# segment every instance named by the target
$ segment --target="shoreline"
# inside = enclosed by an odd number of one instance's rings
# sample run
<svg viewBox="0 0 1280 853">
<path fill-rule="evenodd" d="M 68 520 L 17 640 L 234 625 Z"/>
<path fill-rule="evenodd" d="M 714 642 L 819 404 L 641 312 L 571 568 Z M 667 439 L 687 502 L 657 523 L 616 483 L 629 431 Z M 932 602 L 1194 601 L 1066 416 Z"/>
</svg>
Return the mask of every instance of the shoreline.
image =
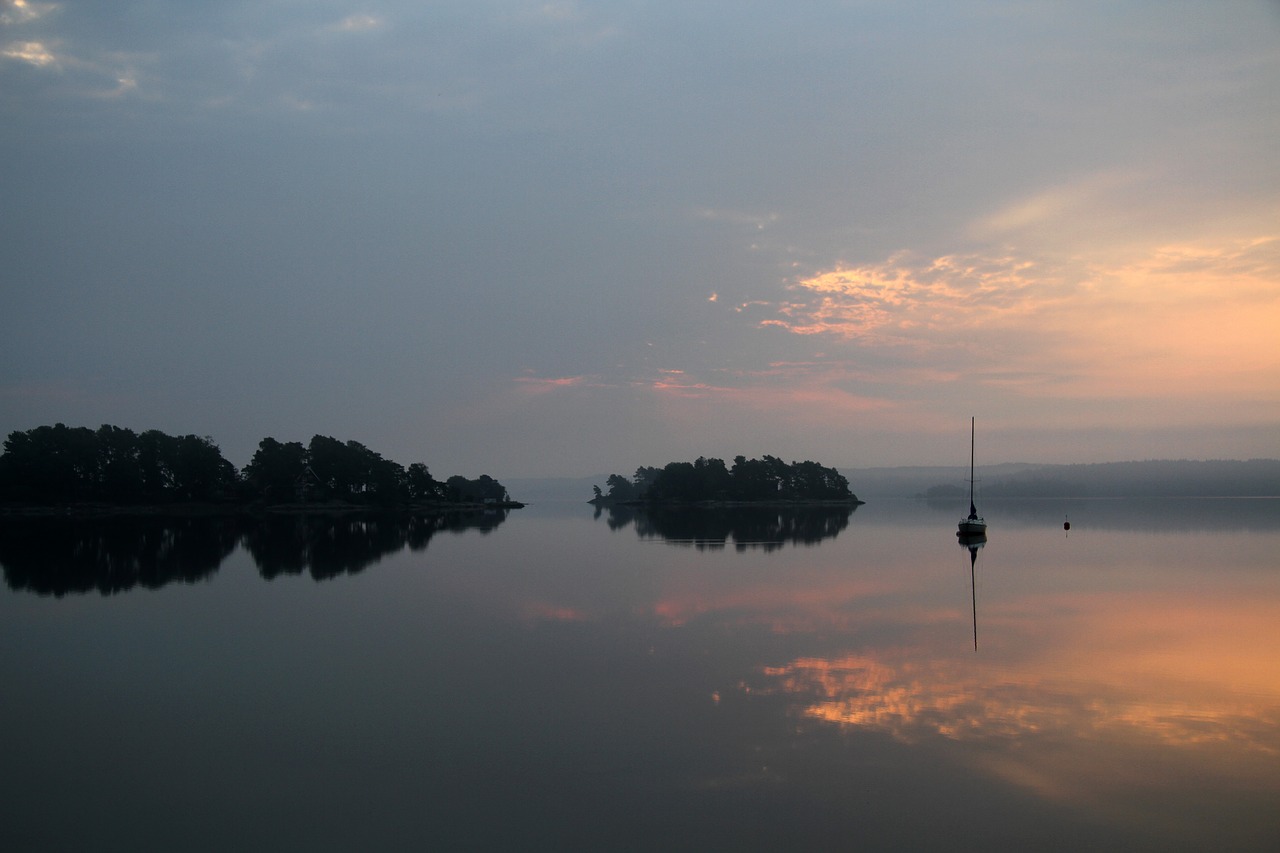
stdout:
<svg viewBox="0 0 1280 853">
<path fill-rule="evenodd" d="M 516 501 L 493 503 L 452 503 L 438 502 L 375 506 L 343 502 L 268 504 L 246 504 L 205 502 L 191 503 L 123 505 L 94 503 L 84 503 L 49 505 L 0 505 L 0 520 L 48 518 L 96 519 L 117 518 L 173 518 L 258 517 L 266 515 L 439 515 L 451 513 L 523 508 L 526 504 Z"/>
</svg>

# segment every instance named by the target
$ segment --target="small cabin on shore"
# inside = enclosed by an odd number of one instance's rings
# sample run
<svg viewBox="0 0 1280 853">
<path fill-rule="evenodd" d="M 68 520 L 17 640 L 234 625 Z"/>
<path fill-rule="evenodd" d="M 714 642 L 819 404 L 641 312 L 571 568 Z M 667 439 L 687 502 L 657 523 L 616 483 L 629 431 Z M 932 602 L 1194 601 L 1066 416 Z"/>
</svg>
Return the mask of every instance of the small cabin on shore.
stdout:
<svg viewBox="0 0 1280 853">
<path fill-rule="evenodd" d="M 318 498 L 325 488 L 323 483 L 310 466 L 307 464 L 295 480 L 294 489 L 294 496 L 296 501 L 304 503 Z"/>
</svg>

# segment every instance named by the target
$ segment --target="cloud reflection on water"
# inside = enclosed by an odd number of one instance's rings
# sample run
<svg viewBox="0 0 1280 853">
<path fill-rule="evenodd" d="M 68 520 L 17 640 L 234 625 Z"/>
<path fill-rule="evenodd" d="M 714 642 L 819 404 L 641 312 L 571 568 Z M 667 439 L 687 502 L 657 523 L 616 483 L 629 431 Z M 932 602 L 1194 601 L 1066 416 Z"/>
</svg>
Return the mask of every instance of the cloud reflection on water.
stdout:
<svg viewBox="0 0 1280 853">
<path fill-rule="evenodd" d="M 1280 626 L 1268 552 L 1269 533 L 1245 529 L 1122 531 L 1083 528 L 1066 541 L 1055 518 L 1052 524 L 1011 527 L 979 558 L 977 612 L 982 645 L 976 654 L 970 645 L 969 558 L 964 558 L 963 599 L 953 563 L 940 574 L 925 555 L 950 549 L 907 545 L 912 527 L 887 543 L 852 525 L 853 551 L 816 549 L 807 559 L 778 559 L 770 572 L 749 563 L 722 564 L 707 555 L 684 572 L 665 574 L 648 611 L 668 630 L 731 632 L 744 640 L 762 626 L 779 639 L 771 651 L 792 650 L 774 659 L 763 658 L 740 682 L 738 701 L 786 703 L 801 735 L 823 731 L 887 737 L 920 753 L 941 756 L 1058 806 L 1128 826 L 1179 849 L 1253 847 L 1259 837 L 1280 837 L 1280 824 L 1270 815 L 1280 783 Z M 1181 507 L 1163 503 L 1160 510 L 1182 518 Z"/>
<path fill-rule="evenodd" d="M 1205 696 L 1191 698 L 1171 691 L 1155 694 L 1122 684 L 1057 679 L 995 667 L 975 667 L 947 660 L 887 662 L 893 652 L 881 656 L 855 655 L 832 659 L 801 657 L 783 666 L 762 668 L 767 683 L 753 692 L 779 692 L 804 696 L 799 711 L 805 718 L 881 731 L 910 744 L 935 735 L 957 741 L 1009 741 L 1028 736 L 1096 739 L 1115 736 L 1152 738 L 1170 746 L 1232 744 L 1270 754 L 1280 754 L 1280 706 L 1257 697 L 1223 695 L 1216 700 Z"/>
<path fill-rule="evenodd" d="M 1280 790 L 1280 684 L 1274 664 L 1280 627 L 1255 617 L 1264 609 L 1243 603 L 1208 604 L 1198 618 L 1185 618 L 1190 601 L 1139 604 L 1132 596 L 1119 596 L 1085 617 L 1069 602 L 1036 601 L 1035 611 L 1048 615 L 1039 625 L 1012 620 L 1006 627 L 1026 632 L 1027 644 L 1007 637 L 992 656 L 960 657 L 926 646 L 867 647 L 847 654 L 798 657 L 782 665 L 761 667 L 759 683 L 743 684 L 745 693 L 793 696 L 793 711 L 800 719 L 850 730 L 888 735 L 903 744 L 949 751 L 982 773 L 1031 791 L 1049 801 L 1174 833 L 1203 829 L 1205 804 L 1191 796 L 1205 786 L 1218 811 L 1240 809 L 1256 823 L 1256 808 Z M 1144 642 L 1126 647 L 1126 642 L 1155 624 L 1164 630 L 1148 632 Z M 1036 629 L 1051 636 L 1030 639 Z"/>
</svg>

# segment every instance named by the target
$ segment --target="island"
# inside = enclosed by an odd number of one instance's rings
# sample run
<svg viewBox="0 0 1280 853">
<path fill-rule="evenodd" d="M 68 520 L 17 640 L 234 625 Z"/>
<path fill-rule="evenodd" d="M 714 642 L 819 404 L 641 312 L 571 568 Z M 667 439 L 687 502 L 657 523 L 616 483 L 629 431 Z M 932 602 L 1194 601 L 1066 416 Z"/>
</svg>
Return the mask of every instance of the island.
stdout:
<svg viewBox="0 0 1280 853">
<path fill-rule="evenodd" d="M 729 468 L 722 459 L 700 457 L 693 462 L 671 462 L 661 468 L 641 467 L 630 480 L 620 474 L 612 474 L 606 479 L 607 492 L 598 485 L 593 486 L 595 496 L 587 502 L 600 506 L 626 505 L 699 506 L 828 504 L 859 505 L 863 503 L 850 490 L 848 480 L 836 470 L 812 461 L 787 463 L 776 457 L 766 455 L 761 459 L 748 459 L 739 454 Z"/>
</svg>

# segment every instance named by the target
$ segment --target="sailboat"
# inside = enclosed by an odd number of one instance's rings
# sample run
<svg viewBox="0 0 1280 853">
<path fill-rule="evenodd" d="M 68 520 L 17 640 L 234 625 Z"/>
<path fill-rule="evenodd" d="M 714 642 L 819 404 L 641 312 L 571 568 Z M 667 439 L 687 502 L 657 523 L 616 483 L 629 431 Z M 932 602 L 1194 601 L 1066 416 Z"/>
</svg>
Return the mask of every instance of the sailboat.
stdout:
<svg viewBox="0 0 1280 853">
<path fill-rule="evenodd" d="M 976 426 L 975 419 L 971 418 L 971 452 L 969 481 L 970 485 L 970 507 L 968 516 L 960 521 L 958 525 L 957 536 L 969 538 L 985 537 L 987 525 L 984 519 L 978 515 L 974 501 L 974 437 Z"/>
</svg>

